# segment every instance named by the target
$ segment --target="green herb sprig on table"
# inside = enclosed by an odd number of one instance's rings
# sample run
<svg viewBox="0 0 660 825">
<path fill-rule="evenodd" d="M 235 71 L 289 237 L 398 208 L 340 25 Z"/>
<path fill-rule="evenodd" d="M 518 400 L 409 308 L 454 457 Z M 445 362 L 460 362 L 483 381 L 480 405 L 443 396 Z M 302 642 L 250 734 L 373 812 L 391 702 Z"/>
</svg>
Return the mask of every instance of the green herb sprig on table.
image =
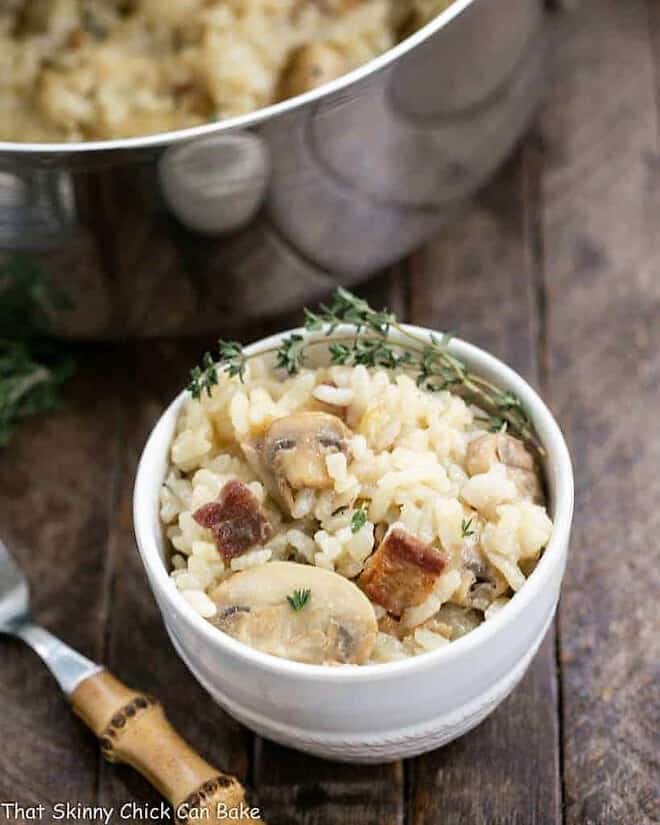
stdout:
<svg viewBox="0 0 660 825">
<path fill-rule="evenodd" d="M 275 354 L 277 366 L 293 376 L 304 366 L 307 354 L 311 349 L 322 346 L 327 348 L 332 365 L 379 367 L 392 370 L 402 369 L 414 374 L 417 385 L 430 392 L 449 390 L 483 410 L 487 417 L 485 423 L 491 431 L 509 431 L 523 440 L 540 455 L 545 454 L 530 419 L 519 398 L 512 393 L 503 391 L 486 379 L 471 372 L 464 363 L 450 351 L 451 334 L 417 333 L 407 328 L 388 310 L 376 311 L 365 301 L 343 288 L 338 288 L 329 306 L 323 305 L 315 312 L 305 309 L 305 330 L 324 334 L 308 340 L 296 332 L 283 337 L 278 345 L 258 355 Z M 245 354 L 239 343 L 220 341 L 218 357 L 214 360 L 209 353 L 205 354 L 202 366 L 192 371 L 189 389 L 194 398 L 200 398 L 204 391 L 210 395 L 217 378 L 218 369 L 243 379 L 246 363 L 252 356 Z M 393 340 L 390 335 L 393 330 L 401 340 Z M 350 334 L 343 331 L 345 326 L 352 327 Z"/>
<path fill-rule="evenodd" d="M 311 589 L 296 589 L 292 595 L 287 596 L 287 600 L 294 611 L 297 612 L 301 611 L 307 604 L 311 597 Z"/>
<path fill-rule="evenodd" d="M 0 267 L 0 448 L 8 444 L 18 424 L 25 417 L 54 410 L 60 404 L 60 386 L 73 372 L 73 360 L 64 352 L 61 345 L 48 336 L 48 312 L 50 308 L 63 308 L 69 305 L 63 295 L 50 287 L 43 270 L 27 258 L 16 256 Z"/>
</svg>

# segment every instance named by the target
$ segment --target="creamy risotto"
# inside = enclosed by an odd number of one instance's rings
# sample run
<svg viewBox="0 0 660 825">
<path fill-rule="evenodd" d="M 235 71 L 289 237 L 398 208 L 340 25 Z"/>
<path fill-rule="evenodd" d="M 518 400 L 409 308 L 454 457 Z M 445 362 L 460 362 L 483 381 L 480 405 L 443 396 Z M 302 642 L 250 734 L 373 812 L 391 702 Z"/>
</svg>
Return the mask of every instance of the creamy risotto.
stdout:
<svg viewBox="0 0 660 825">
<path fill-rule="evenodd" d="M 246 113 L 326 83 L 378 55 L 450 5 L 451 0 L 167 0 L 5 0 L 0 6 L 0 140 L 41 141 L 108 139 L 166 131 Z"/>
<path fill-rule="evenodd" d="M 429 393 L 404 372 L 343 366 L 308 368 L 289 378 L 258 357 L 247 364 L 243 381 L 220 370 L 210 395 L 184 402 L 171 449 L 171 468 L 161 490 L 161 518 L 172 549 L 171 575 L 183 599 L 219 629 L 264 652 L 305 662 L 328 664 L 389 662 L 440 648 L 472 630 L 502 609 L 532 571 L 552 532 L 537 462 L 521 441 L 505 432 L 487 432 L 480 412 L 449 391 Z"/>
</svg>

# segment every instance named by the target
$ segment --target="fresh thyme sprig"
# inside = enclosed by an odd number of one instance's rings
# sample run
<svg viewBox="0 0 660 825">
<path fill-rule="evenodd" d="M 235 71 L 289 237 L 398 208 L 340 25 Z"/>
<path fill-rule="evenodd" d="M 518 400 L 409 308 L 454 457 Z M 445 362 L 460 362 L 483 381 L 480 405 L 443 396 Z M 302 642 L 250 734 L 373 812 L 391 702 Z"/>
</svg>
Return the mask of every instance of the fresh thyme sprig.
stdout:
<svg viewBox="0 0 660 825">
<path fill-rule="evenodd" d="M 370 330 L 385 338 L 388 336 L 391 327 L 396 325 L 396 317 L 387 310 L 377 311 L 371 308 L 367 302 L 340 286 L 334 294 L 332 304 L 328 307 L 322 303 L 316 313 L 305 308 L 305 328 L 311 331 L 324 331 L 328 334 L 332 334 L 340 324 L 347 324 L 355 327 L 355 331 L 358 335 L 365 329 Z"/>
<path fill-rule="evenodd" d="M 228 342 L 220 340 L 218 344 L 218 360 L 217 364 L 209 352 L 204 353 L 201 366 L 197 366 L 191 370 L 188 388 L 193 398 L 198 399 L 205 393 L 210 396 L 214 386 L 218 384 L 218 377 L 217 370 L 219 365 L 231 377 L 238 376 L 243 382 L 247 360 L 240 343 L 236 342 Z"/>
<path fill-rule="evenodd" d="M 215 363 L 210 353 L 206 352 L 203 356 L 201 366 L 194 367 L 190 372 L 190 382 L 188 388 L 194 399 L 200 399 L 204 391 L 210 396 L 213 386 L 218 383 L 218 377 Z"/>
<path fill-rule="evenodd" d="M 469 371 L 466 365 L 452 353 L 450 346 L 452 334 L 416 333 L 403 326 L 389 310 L 375 311 L 366 301 L 339 287 L 329 306 L 322 304 L 316 312 L 305 309 L 305 330 L 324 334 L 307 340 L 297 332 L 282 338 L 279 345 L 258 354 L 274 354 L 277 366 L 293 376 L 305 365 L 307 353 L 315 347 L 322 346 L 328 350 L 332 365 L 379 367 L 392 370 L 401 369 L 415 374 L 417 386 L 431 392 L 449 390 L 486 412 L 488 428 L 494 432 L 506 430 L 521 438 L 540 455 L 545 454 L 529 417 L 520 400 L 513 393 L 503 391 L 486 379 Z M 220 342 L 217 363 L 206 353 L 201 366 L 192 371 L 189 389 L 194 398 L 199 398 L 204 391 L 210 395 L 217 380 L 217 369 L 243 380 L 248 357 L 237 342 Z M 351 334 L 337 333 L 338 328 L 352 326 Z M 393 341 L 390 336 L 393 330 L 400 340 Z"/>
<path fill-rule="evenodd" d="M 71 303 L 67 297 L 52 285 L 45 271 L 36 261 L 24 256 L 15 256 L 0 266 L 0 447 L 6 446 L 20 422 L 26 417 L 55 410 L 61 404 L 61 386 L 73 373 L 73 360 L 68 351 L 69 347 L 55 340 L 50 334 L 51 311 L 71 309 Z"/>
<path fill-rule="evenodd" d="M 292 595 L 287 596 L 287 600 L 294 611 L 297 612 L 301 611 L 309 601 L 311 597 L 311 589 L 295 589 Z"/>
</svg>

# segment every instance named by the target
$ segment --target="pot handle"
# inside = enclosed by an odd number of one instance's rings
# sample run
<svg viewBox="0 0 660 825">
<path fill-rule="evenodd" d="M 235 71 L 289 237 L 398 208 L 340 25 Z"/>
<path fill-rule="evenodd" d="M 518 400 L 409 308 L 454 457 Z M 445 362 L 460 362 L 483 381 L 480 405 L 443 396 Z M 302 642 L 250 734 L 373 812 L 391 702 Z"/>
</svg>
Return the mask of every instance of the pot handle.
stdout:
<svg viewBox="0 0 660 825">
<path fill-rule="evenodd" d="M 167 720 L 161 705 L 154 697 L 130 689 L 104 669 L 83 680 L 71 694 L 70 699 L 74 711 L 99 738 L 103 755 L 109 762 L 124 762 L 137 770 L 174 806 L 175 820 L 180 823 L 203 821 L 213 823 L 226 821 L 228 812 L 234 812 L 233 820 L 264 824 L 255 809 L 245 803 L 245 790 L 238 780 L 211 766 L 184 741 Z"/>
<path fill-rule="evenodd" d="M 171 212 L 191 231 L 210 236 L 228 234 L 245 228 L 259 210 L 265 197 L 270 177 L 270 162 L 267 144 L 258 135 L 248 132 L 237 132 L 226 135 L 211 135 L 170 147 L 159 160 L 159 178 L 162 195 Z"/>
</svg>

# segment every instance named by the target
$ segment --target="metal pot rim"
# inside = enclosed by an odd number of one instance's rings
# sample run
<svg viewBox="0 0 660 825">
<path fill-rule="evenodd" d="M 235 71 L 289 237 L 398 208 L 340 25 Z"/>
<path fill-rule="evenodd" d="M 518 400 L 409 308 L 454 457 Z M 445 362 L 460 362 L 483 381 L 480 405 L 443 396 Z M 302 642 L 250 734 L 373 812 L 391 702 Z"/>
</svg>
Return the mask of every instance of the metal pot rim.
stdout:
<svg viewBox="0 0 660 825">
<path fill-rule="evenodd" d="M 332 82 L 306 93 L 240 116 L 234 117 L 215 123 L 137 137 L 111 140 L 49 143 L 29 143 L 0 141 L 0 153 L 33 157 L 40 154 L 57 154 L 70 155 L 84 153 L 88 154 L 118 150 L 138 150 L 170 145 L 199 137 L 251 127 L 264 121 L 320 101 L 385 68 L 427 40 L 457 17 L 477 0 L 455 0 L 449 7 L 416 32 L 389 50 Z"/>
</svg>

